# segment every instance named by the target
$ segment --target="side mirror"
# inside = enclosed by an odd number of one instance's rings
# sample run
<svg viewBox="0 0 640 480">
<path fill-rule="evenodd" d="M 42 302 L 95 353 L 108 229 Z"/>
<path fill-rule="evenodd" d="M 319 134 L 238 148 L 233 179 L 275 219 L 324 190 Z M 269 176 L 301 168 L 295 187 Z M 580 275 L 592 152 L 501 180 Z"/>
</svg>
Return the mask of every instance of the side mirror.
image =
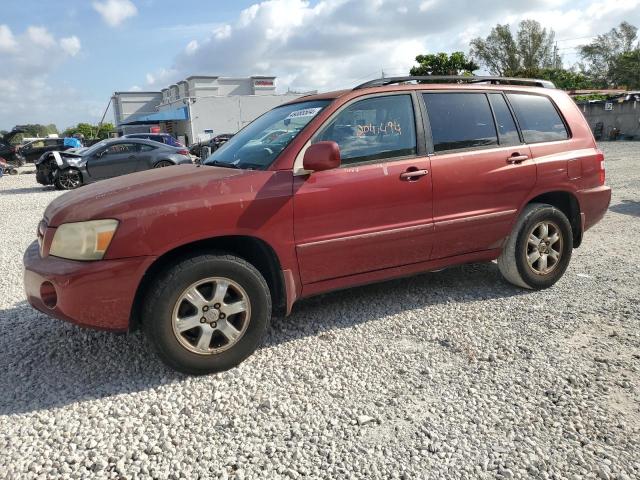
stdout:
<svg viewBox="0 0 640 480">
<path fill-rule="evenodd" d="M 98 158 L 100 158 L 104 156 L 107 152 L 106 148 L 105 150 L 103 150 L 99 152 L 97 152 L 95 156 Z"/>
<path fill-rule="evenodd" d="M 337 143 L 333 141 L 322 141 L 309 146 L 306 151 L 303 158 L 303 169 L 310 171 L 320 171 L 332 169 L 339 167 L 341 163 L 340 149 Z"/>
</svg>

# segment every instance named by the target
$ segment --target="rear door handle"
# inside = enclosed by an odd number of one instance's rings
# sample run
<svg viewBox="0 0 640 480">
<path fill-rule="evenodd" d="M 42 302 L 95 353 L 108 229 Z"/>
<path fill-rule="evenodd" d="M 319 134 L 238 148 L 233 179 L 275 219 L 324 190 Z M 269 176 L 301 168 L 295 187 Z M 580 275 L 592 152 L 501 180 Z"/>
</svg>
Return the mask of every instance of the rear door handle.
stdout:
<svg viewBox="0 0 640 480">
<path fill-rule="evenodd" d="M 513 164 L 517 164 L 522 162 L 528 159 L 530 157 L 527 155 L 522 155 L 515 153 L 506 159 L 507 163 Z"/>
<path fill-rule="evenodd" d="M 414 180 L 419 178 L 420 177 L 428 175 L 428 170 L 424 169 L 422 170 L 408 170 L 400 174 L 400 178 L 404 180 Z"/>
</svg>

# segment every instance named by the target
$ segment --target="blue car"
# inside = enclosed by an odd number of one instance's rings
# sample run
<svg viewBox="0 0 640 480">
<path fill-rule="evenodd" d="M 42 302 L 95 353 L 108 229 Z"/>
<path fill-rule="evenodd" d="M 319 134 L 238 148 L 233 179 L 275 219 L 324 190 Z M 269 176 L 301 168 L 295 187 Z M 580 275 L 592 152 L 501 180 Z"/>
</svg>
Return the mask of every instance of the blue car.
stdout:
<svg viewBox="0 0 640 480">
<path fill-rule="evenodd" d="M 138 133 L 134 134 L 130 134 L 124 135 L 124 137 L 131 138 L 147 139 L 168 145 L 176 147 L 183 147 L 184 145 L 177 141 L 174 137 L 169 134 L 165 133 Z"/>
</svg>

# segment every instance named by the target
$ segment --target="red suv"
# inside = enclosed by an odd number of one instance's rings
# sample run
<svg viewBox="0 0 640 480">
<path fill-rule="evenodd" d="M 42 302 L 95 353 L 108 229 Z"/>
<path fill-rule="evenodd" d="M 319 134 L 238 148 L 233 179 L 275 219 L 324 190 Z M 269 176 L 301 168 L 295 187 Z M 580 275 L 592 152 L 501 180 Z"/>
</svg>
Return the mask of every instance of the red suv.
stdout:
<svg viewBox="0 0 640 480">
<path fill-rule="evenodd" d="M 38 229 L 38 240 L 25 252 L 25 288 L 29 303 L 46 314 L 84 326 L 116 331 L 143 328 L 161 359 L 175 369 L 197 375 L 235 367 L 258 347 L 273 315 L 287 315 L 298 299 L 333 290 L 471 262 L 497 261 L 505 280 L 527 289 L 551 287 L 566 271 L 573 249 L 580 245 L 584 231 L 600 220 L 608 208 L 611 192 L 605 184 L 604 159 L 580 110 L 567 95 L 544 82 L 482 77 L 456 78 L 404 77 L 373 81 L 350 90 L 303 97 L 269 111 L 244 128 L 201 165 L 182 165 L 107 180 L 59 197 L 48 206 Z"/>
</svg>

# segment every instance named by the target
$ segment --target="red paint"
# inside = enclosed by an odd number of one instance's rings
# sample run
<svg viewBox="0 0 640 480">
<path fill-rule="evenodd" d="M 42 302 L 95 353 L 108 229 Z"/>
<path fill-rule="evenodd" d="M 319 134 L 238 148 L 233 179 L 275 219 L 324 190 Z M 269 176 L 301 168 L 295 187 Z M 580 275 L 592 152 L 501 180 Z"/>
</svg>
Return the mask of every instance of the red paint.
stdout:
<svg viewBox="0 0 640 480">
<path fill-rule="evenodd" d="M 522 208 L 537 195 L 560 191 L 572 193 L 578 201 L 583 229 L 589 228 L 605 214 L 610 200 L 611 190 L 603 184 L 602 156 L 583 117 L 571 99 L 561 91 L 520 87 L 473 85 L 402 85 L 338 92 L 303 98 L 309 100 L 328 98 L 335 100 L 311 121 L 266 172 L 186 165 L 147 171 L 96 183 L 58 197 L 47 209 L 40 230 L 41 252 L 35 242 L 25 254 L 25 288 L 30 304 L 49 315 L 86 326 L 114 330 L 128 329 L 134 298 L 143 275 L 157 258 L 180 246 L 202 240 L 231 235 L 253 236 L 267 243 L 276 254 L 282 274 L 287 310 L 300 298 L 340 288 L 402 276 L 462 263 L 495 259 Z M 293 175 L 294 161 L 307 142 L 333 113 L 354 98 L 383 92 L 439 90 L 499 91 L 526 90 L 549 95 L 563 113 L 571 132 L 570 140 L 415 157 L 318 171 L 308 175 Z M 63 223 L 108 218 L 119 219 L 119 227 L 103 261 L 77 262 L 47 256 L 56 228 Z M 309 157 L 331 159 L 331 147 L 318 147 Z M 54 295 L 47 281 L 55 288 L 55 307 L 47 307 L 41 296 L 52 306 Z M 528 157 L 516 164 L 508 160 L 513 156 Z"/>
</svg>

